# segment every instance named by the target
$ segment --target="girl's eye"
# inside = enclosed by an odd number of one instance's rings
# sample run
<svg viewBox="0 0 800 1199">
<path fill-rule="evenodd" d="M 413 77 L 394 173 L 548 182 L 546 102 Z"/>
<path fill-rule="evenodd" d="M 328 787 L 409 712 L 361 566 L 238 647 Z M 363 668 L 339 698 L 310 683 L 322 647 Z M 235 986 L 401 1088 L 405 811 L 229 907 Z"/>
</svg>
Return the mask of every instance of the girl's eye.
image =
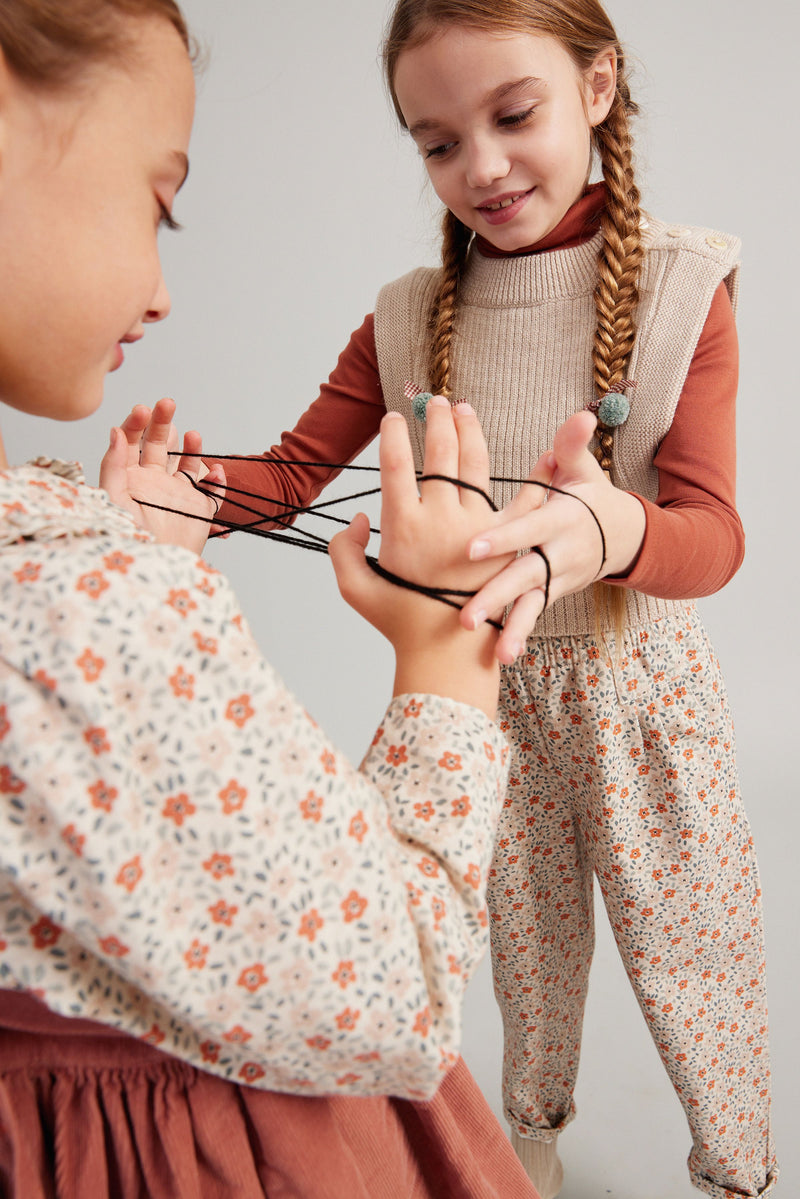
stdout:
<svg viewBox="0 0 800 1199">
<path fill-rule="evenodd" d="M 426 159 L 435 158 L 440 158 L 446 155 L 456 144 L 455 142 L 448 142 L 430 147 L 426 147 L 424 151 Z"/>
<path fill-rule="evenodd" d="M 163 226 L 174 231 L 180 231 L 183 227 L 180 223 L 175 220 L 172 215 L 163 203 L 159 201 L 159 227 Z"/>
<path fill-rule="evenodd" d="M 498 123 L 502 126 L 508 128 L 512 128 L 524 125 L 534 114 L 536 110 L 535 105 L 520 112 L 516 112 L 499 118 Z"/>
</svg>

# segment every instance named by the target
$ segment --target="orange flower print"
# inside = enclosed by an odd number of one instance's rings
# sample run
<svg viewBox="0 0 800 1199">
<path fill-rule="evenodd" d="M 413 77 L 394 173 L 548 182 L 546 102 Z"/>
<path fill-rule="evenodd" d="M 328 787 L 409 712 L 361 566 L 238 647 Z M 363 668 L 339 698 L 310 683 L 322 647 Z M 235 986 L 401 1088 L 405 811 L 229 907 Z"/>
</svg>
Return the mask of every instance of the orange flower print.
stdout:
<svg viewBox="0 0 800 1199">
<path fill-rule="evenodd" d="M 14 578 L 16 578 L 18 583 L 35 583 L 42 572 L 42 566 L 36 562 L 23 562 L 18 571 L 14 571 Z"/>
<path fill-rule="evenodd" d="M 216 1063 L 219 1058 L 220 1047 L 217 1043 L 207 1040 L 200 1044 L 200 1049 L 203 1061 L 210 1063 Z"/>
<path fill-rule="evenodd" d="M 438 765 L 446 770 L 455 772 L 462 770 L 462 764 L 460 754 L 455 754 L 449 751 L 445 751 L 443 757 L 438 761 Z"/>
<path fill-rule="evenodd" d="M 438 863 L 427 857 L 422 857 L 418 864 L 418 868 L 426 877 L 433 878 L 438 877 L 439 871 Z"/>
<path fill-rule="evenodd" d="M 85 842 L 85 836 L 78 833 L 75 825 L 71 823 L 62 830 L 61 835 L 63 840 L 73 851 L 78 856 L 82 856 L 83 847 Z"/>
<path fill-rule="evenodd" d="M 245 1043 L 252 1038 L 252 1034 L 247 1031 L 240 1025 L 236 1025 L 227 1032 L 223 1034 L 223 1039 L 230 1043 L 239 1044 Z"/>
<path fill-rule="evenodd" d="M 121 867 L 117 875 L 115 880 L 117 884 L 122 886 L 131 894 L 144 874 L 139 855 L 137 855 Z"/>
<path fill-rule="evenodd" d="M 90 797 L 92 806 L 107 811 L 111 811 L 114 802 L 118 796 L 118 790 L 101 779 L 87 789 Z"/>
<path fill-rule="evenodd" d="M 172 589 L 169 593 L 166 602 L 171 607 L 184 619 L 190 612 L 198 607 L 186 589 Z"/>
<path fill-rule="evenodd" d="M 432 1021 L 429 1007 L 426 1007 L 417 1013 L 413 1027 L 413 1031 L 420 1034 L 423 1037 L 427 1036 L 432 1026 Z"/>
<path fill-rule="evenodd" d="M 227 876 L 233 876 L 234 870 L 231 864 L 232 860 L 231 855 L 215 853 L 203 863 L 203 868 L 209 872 L 215 879 L 219 880 Z"/>
<path fill-rule="evenodd" d="M 333 980 L 343 989 L 355 982 L 356 978 L 352 959 L 345 961 L 340 961 L 338 966 L 332 975 Z"/>
<path fill-rule="evenodd" d="M 320 1051 L 325 1051 L 331 1044 L 331 1040 L 319 1034 L 306 1039 L 306 1044 L 312 1049 Z"/>
<path fill-rule="evenodd" d="M 56 680 L 50 676 L 48 676 L 44 669 L 39 668 L 34 675 L 34 680 L 47 690 L 51 692 L 54 692 L 56 688 Z"/>
<path fill-rule="evenodd" d="M 312 821 L 317 823 L 321 820 L 324 801 L 322 797 L 310 790 L 305 799 L 300 802 L 300 807 L 303 819 Z"/>
<path fill-rule="evenodd" d="M 109 586 L 101 571 L 93 571 L 85 574 L 80 577 L 76 585 L 76 590 L 84 592 L 91 599 L 96 600 Z"/>
<path fill-rule="evenodd" d="M 418 717 L 422 712 L 424 707 L 423 703 L 415 698 L 412 698 L 404 709 L 404 715 L 409 719 Z"/>
<path fill-rule="evenodd" d="M 390 745 L 386 754 L 385 760 L 389 765 L 397 767 L 406 762 L 408 757 L 406 745 L 395 746 L 397 745 Z"/>
<path fill-rule="evenodd" d="M 357 891 L 351 890 L 347 897 L 341 902 L 340 906 L 343 912 L 345 922 L 351 922 L 360 918 L 368 905 L 367 899 L 359 895 Z"/>
<path fill-rule="evenodd" d="M 255 711 L 250 703 L 250 696 L 245 693 L 229 701 L 226 709 L 225 718 L 233 722 L 238 728 L 242 728 L 255 713 Z"/>
<path fill-rule="evenodd" d="M 18 583 L 22 584 L 27 583 L 34 582 L 38 579 L 41 572 L 41 565 L 30 562 L 25 562 L 19 569 L 14 572 L 14 577 Z"/>
<path fill-rule="evenodd" d="M 446 906 L 443 900 L 438 896 L 433 896 L 431 903 L 431 907 L 434 919 L 435 926 L 438 927 L 446 914 Z"/>
<path fill-rule="evenodd" d="M 406 883 L 408 894 L 408 907 L 415 907 L 420 905 L 423 893 L 421 889 L 409 882 Z"/>
<path fill-rule="evenodd" d="M 455 817 L 466 817 L 472 809 L 470 799 L 466 794 L 456 798 L 451 801 L 452 807 L 452 815 Z"/>
<path fill-rule="evenodd" d="M 11 770 L 6 764 L 0 767 L 0 794 L 21 794 L 26 788 L 26 784 L 17 776 Z"/>
<path fill-rule="evenodd" d="M 267 976 L 261 963 L 257 963 L 242 970 L 237 981 L 237 985 L 253 993 L 269 981 Z"/>
<path fill-rule="evenodd" d="M 345 1031 L 350 1031 L 354 1029 L 360 1016 L 360 1011 L 354 1011 L 348 1007 L 342 1012 L 335 1016 L 338 1029 Z"/>
<path fill-rule="evenodd" d="M 50 948 L 56 944 L 60 936 L 62 929 L 46 916 L 42 915 L 37 922 L 30 927 L 29 931 L 36 949 L 41 950 Z"/>
<path fill-rule="evenodd" d="M 110 751 L 111 747 L 106 734 L 106 730 L 101 727 L 91 727 L 83 731 L 83 738 L 95 756 L 99 756 L 103 753 Z"/>
<path fill-rule="evenodd" d="M 236 905 L 229 904 L 220 898 L 215 904 L 208 907 L 208 910 L 214 923 L 222 924 L 228 927 L 232 925 L 233 919 L 239 909 Z"/>
<path fill-rule="evenodd" d="M 82 655 L 76 661 L 76 665 L 82 672 L 86 682 L 96 682 L 99 678 L 102 671 L 106 663 L 103 658 L 95 656 L 87 646 Z"/>
<path fill-rule="evenodd" d="M 320 756 L 320 761 L 326 774 L 337 774 L 336 760 L 335 756 L 331 751 L 326 749 Z"/>
<path fill-rule="evenodd" d="M 426 822 L 432 818 L 435 814 L 435 808 L 431 801 L 419 802 L 414 804 L 415 817 L 421 819 Z"/>
<path fill-rule="evenodd" d="M 218 643 L 216 639 L 212 637 L 205 637 L 196 631 L 192 634 L 198 652 L 211 655 L 216 655 L 218 651 Z"/>
<path fill-rule="evenodd" d="M 246 1084 L 252 1084 L 265 1075 L 265 1070 L 258 1064 L 254 1062 L 246 1062 L 241 1068 L 238 1075 Z"/>
<path fill-rule="evenodd" d="M 126 574 L 129 566 L 133 564 L 135 558 L 120 551 L 114 551 L 105 556 L 103 560 L 107 570 L 112 571 L 116 571 L 122 574 Z"/>
<path fill-rule="evenodd" d="M 1 742 L 10 730 L 11 726 L 7 716 L 7 708 L 5 704 L 1 704 L 0 707 L 0 740 Z"/>
<path fill-rule="evenodd" d="M 197 589 L 206 595 L 210 597 L 214 595 L 216 590 L 208 578 L 201 578 L 197 584 Z"/>
<path fill-rule="evenodd" d="M 473 888 L 477 890 L 479 888 L 481 879 L 480 870 L 477 865 L 471 863 L 463 877 L 465 883 Z"/>
<path fill-rule="evenodd" d="M 154 1023 L 148 1032 L 139 1038 L 144 1042 L 153 1046 L 159 1046 L 165 1039 L 165 1033 Z"/>
<path fill-rule="evenodd" d="M 183 957 L 188 969 L 203 969 L 206 965 L 209 950 L 209 946 L 201 943 L 196 937 L 192 942 L 189 948 L 183 955 Z"/>
<path fill-rule="evenodd" d="M 344 1075 L 336 1079 L 336 1085 L 342 1087 L 351 1086 L 360 1081 L 361 1076 L 352 1072 Z"/>
<path fill-rule="evenodd" d="M 226 786 L 218 793 L 218 797 L 222 803 L 222 809 L 224 814 L 231 814 L 241 810 L 248 795 L 247 789 L 239 785 L 236 780 L 231 779 Z"/>
<path fill-rule="evenodd" d="M 111 935 L 99 940 L 99 944 L 102 951 L 106 956 L 117 958 L 121 958 L 129 953 L 129 948 L 120 941 L 116 936 Z"/>
<path fill-rule="evenodd" d="M 176 826 L 180 827 L 186 818 L 196 813 L 196 808 L 191 802 L 186 793 L 180 793 L 174 796 L 168 797 L 162 810 L 162 814 L 165 818 L 173 820 Z"/>
<path fill-rule="evenodd" d="M 360 844 L 363 840 L 367 832 L 369 827 L 363 815 L 363 811 L 359 810 L 351 819 L 348 830 L 348 834 L 352 837 Z"/>
<path fill-rule="evenodd" d="M 309 912 L 305 913 L 301 918 L 298 934 L 300 936 L 306 936 L 310 942 L 314 942 L 317 931 L 323 927 L 324 921 L 316 908 L 312 908 Z"/>
<path fill-rule="evenodd" d="M 185 698 L 190 700 L 194 698 L 194 691 L 195 677 L 181 666 L 178 666 L 168 680 L 174 694 L 176 698 Z"/>
</svg>

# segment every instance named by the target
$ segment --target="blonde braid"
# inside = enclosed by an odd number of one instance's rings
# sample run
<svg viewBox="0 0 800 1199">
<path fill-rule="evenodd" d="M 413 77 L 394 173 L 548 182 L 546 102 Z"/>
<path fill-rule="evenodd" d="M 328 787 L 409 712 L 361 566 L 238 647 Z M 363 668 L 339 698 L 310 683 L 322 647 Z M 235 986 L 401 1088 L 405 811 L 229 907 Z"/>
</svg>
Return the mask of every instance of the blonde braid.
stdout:
<svg viewBox="0 0 800 1199">
<path fill-rule="evenodd" d="M 451 387 L 451 347 L 460 281 L 465 264 L 472 231 L 455 217 L 452 212 L 446 209 L 442 224 L 442 266 L 439 284 L 433 304 L 430 321 L 432 331 L 430 361 L 430 387 L 432 392 L 449 398 Z"/>
<path fill-rule="evenodd" d="M 609 116 L 594 132 L 607 190 L 607 205 L 601 221 L 603 239 L 599 259 L 599 277 L 594 296 L 597 320 L 593 349 L 594 382 L 599 399 L 621 385 L 636 335 L 635 311 L 638 303 L 638 280 L 644 252 L 641 235 L 640 194 L 634 179 L 632 160 L 632 142 L 628 117 L 637 110 L 622 76 Z M 599 630 L 603 613 L 611 618 L 619 639 L 623 631 L 626 603 L 624 590 L 599 583 L 594 590 Z M 603 470 L 612 478 L 614 441 L 612 429 L 599 422 L 595 455 Z"/>
<path fill-rule="evenodd" d="M 624 380 L 625 369 L 636 335 L 635 312 L 638 301 L 638 280 L 643 254 L 640 226 L 640 195 L 634 179 L 632 160 L 632 143 L 627 114 L 635 110 L 626 83 L 618 84 L 617 94 L 608 117 L 595 131 L 595 139 L 600 155 L 608 197 L 601 223 L 603 240 L 599 258 L 599 277 L 594 297 L 597 319 L 593 350 L 594 382 L 600 399 Z M 613 436 L 609 429 L 600 425 L 598 431 L 599 445 L 594 453 L 603 468 L 610 476 L 613 463 Z"/>
</svg>

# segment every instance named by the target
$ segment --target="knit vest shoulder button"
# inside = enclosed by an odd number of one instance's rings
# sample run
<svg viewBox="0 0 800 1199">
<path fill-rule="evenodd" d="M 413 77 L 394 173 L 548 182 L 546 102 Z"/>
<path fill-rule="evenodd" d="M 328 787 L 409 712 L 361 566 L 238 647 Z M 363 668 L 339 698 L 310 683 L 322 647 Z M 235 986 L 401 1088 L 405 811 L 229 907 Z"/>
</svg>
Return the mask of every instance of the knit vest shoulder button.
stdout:
<svg viewBox="0 0 800 1199">
<path fill-rule="evenodd" d="M 691 231 L 687 228 L 678 226 L 673 226 L 666 230 L 667 236 L 671 238 L 679 238 L 688 235 Z"/>
<path fill-rule="evenodd" d="M 723 250 L 728 248 L 728 243 L 723 239 L 714 235 L 710 235 L 706 237 L 706 242 L 711 248 Z"/>
</svg>

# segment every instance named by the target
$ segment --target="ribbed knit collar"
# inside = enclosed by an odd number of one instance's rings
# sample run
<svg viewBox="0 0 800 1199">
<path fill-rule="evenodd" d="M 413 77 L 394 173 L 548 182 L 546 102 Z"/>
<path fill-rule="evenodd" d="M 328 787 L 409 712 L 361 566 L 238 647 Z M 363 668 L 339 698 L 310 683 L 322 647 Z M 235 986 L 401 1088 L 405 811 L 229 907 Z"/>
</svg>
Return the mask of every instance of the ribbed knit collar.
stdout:
<svg viewBox="0 0 800 1199">
<path fill-rule="evenodd" d="M 593 294 L 597 281 L 597 261 L 602 239 L 600 218 L 605 205 L 605 183 L 591 185 L 554 230 L 532 248 L 511 254 L 498 252 L 493 246 L 491 255 L 483 252 L 483 239 L 477 237 L 470 248 L 467 269 L 462 280 L 460 295 L 463 302 L 485 307 L 525 306 L 542 301 Z"/>
</svg>

